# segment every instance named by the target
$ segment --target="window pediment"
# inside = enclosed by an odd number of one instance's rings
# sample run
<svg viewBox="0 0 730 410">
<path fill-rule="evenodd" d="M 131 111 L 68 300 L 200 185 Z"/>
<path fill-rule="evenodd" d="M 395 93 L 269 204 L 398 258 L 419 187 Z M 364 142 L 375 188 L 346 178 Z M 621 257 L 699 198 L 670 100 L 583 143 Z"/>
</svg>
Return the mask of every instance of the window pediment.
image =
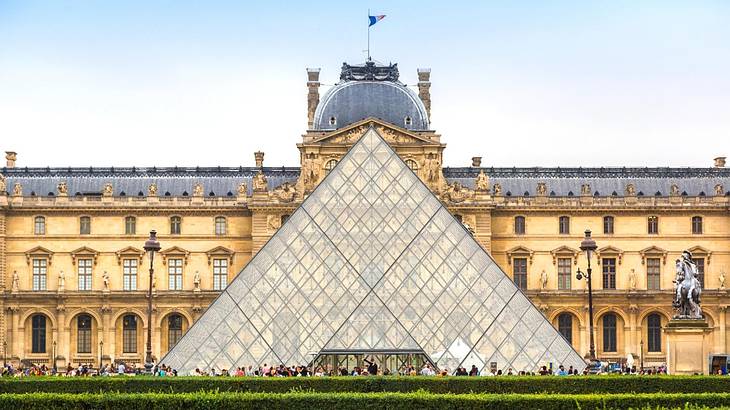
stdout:
<svg viewBox="0 0 730 410">
<path fill-rule="evenodd" d="M 115 253 L 117 257 L 119 266 L 121 265 L 123 259 L 136 258 L 139 260 L 139 263 L 141 266 L 142 258 L 145 252 L 144 251 L 134 247 L 128 246 L 116 252 Z"/>
<path fill-rule="evenodd" d="M 706 258 L 708 266 L 710 264 L 710 260 L 713 252 L 708 249 L 698 245 L 691 248 L 687 249 L 692 255 L 692 257 L 702 257 Z"/>
<path fill-rule="evenodd" d="M 599 265 L 601 262 L 601 258 L 606 257 L 616 257 L 618 264 L 621 264 L 623 255 L 623 250 L 612 246 L 607 246 L 596 250 Z"/>
<path fill-rule="evenodd" d="M 508 264 L 511 264 L 514 257 L 527 257 L 530 264 L 532 264 L 533 257 L 534 251 L 526 247 L 522 246 L 519 246 L 512 248 L 506 252 L 507 254 Z"/>
<path fill-rule="evenodd" d="M 76 260 L 82 257 L 91 257 L 93 260 L 93 264 L 96 265 L 97 263 L 97 259 L 99 252 L 93 249 L 86 246 L 83 246 L 71 252 L 72 264 L 76 265 Z"/>
<path fill-rule="evenodd" d="M 640 253 L 642 260 L 642 264 L 645 264 L 647 257 L 662 257 L 662 264 L 665 264 L 668 253 L 669 252 L 665 250 L 656 246 L 651 246 L 641 250 Z"/>
<path fill-rule="evenodd" d="M 52 258 L 55 253 L 41 246 L 37 246 L 25 252 L 27 264 L 31 264 L 31 259 L 35 257 L 43 257 L 47 258 L 49 266 L 52 264 Z"/>
<path fill-rule="evenodd" d="M 564 245 L 552 250 L 551 254 L 553 258 L 553 264 L 556 265 L 558 257 L 569 257 L 573 259 L 574 264 L 577 264 L 577 257 L 580 251 L 578 250 Z"/>
<path fill-rule="evenodd" d="M 207 259 L 210 266 L 214 258 L 225 258 L 229 260 L 229 265 L 232 265 L 233 256 L 235 252 L 225 247 L 221 246 L 216 246 L 218 247 L 213 248 L 206 252 Z"/>
<path fill-rule="evenodd" d="M 163 264 L 166 265 L 168 258 L 175 257 L 183 257 L 183 263 L 187 265 L 188 257 L 190 252 L 184 249 L 177 246 L 172 247 L 168 248 L 159 252 L 162 256 Z"/>
</svg>

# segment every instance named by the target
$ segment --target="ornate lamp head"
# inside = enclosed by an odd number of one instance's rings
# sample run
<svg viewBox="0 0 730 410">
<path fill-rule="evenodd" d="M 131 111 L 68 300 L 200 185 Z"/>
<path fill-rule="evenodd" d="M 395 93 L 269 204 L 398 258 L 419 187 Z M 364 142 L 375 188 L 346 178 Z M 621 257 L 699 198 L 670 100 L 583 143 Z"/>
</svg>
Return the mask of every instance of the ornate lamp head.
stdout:
<svg viewBox="0 0 730 410">
<path fill-rule="evenodd" d="M 586 251 L 589 258 L 590 258 L 591 252 L 595 251 L 597 249 L 597 245 L 595 241 L 595 240 L 592 239 L 591 234 L 591 230 L 587 229 L 585 232 L 585 237 L 582 241 L 580 247 L 581 251 Z"/>
<path fill-rule="evenodd" d="M 143 249 L 148 252 L 153 252 L 158 251 L 162 248 L 159 242 L 156 237 L 156 231 L 152 230 L 148 239 L 145 243 Z"/>
</svg>

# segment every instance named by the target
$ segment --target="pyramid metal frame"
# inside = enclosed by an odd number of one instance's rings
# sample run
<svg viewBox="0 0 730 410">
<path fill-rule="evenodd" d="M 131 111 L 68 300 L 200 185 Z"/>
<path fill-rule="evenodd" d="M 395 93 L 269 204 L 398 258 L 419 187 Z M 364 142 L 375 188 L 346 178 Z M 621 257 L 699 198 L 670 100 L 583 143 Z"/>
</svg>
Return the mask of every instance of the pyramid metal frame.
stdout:
<svg viewBox="0 0 730 410">
<path fill-rule="evenodd" d="M 197 368 L 229 369 L 241 366 L 272 364 L 300 365 L 310 363 L 320 351 L 408 351 L 421 350 L 441 369 L 475 365 L 486 372 L 496 361 L 497 368 L 532 371 L 551 362 L 583 370 L 585 361 L 492 259 L 464 226 L 456 219 L 375 130 L 371 127 L 249 262 L 161 361 L 185 374 Z"/>
</svg>

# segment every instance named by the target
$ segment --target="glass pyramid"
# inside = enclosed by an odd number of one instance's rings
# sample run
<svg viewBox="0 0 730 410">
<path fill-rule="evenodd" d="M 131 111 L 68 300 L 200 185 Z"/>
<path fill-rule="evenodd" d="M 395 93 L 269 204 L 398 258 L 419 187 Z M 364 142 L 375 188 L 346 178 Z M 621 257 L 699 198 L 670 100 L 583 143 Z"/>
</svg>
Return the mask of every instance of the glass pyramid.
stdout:
<svg viewBox="0 0 730 410">
<path fill-rule="evenodd" d="M 550 363 L 583 369 L 586 363 L 482 248 L 372 127 L 368 130 L 335 167 L 161 361 L 185 374 L 195 369 L 216 369 L 283 364 L 296 365 L 311 363 L 321 351 L 422 351 L 441 369 L 476 366 L 486 372 L 496 363 L 497 368 L 532 371 Z"/>
</svg>

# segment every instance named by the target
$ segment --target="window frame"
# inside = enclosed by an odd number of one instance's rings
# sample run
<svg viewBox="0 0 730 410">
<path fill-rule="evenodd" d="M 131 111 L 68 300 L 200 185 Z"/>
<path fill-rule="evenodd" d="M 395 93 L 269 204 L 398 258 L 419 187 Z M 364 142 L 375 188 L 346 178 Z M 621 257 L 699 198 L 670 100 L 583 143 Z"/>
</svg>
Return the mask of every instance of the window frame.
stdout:
<svg viewBox="0 0 730 410">
<path fill-rule="evenodd" d="M 228 284 L 229 258 L 213 258 L 213 290 L 222 291 L 226 288 Z"/>
<path fill-rule="evenodd" d="M 216 216 L 214 219 L 214 227 L 215 235 L 218 236 L 224 236 L 228 234 L 227 225 L 227 218 L 224 216 Z"/>
<path fill-rule="evenodd" d="M 34 235 L 46 235 L 46 227 L 47 229 L 46 222 L 46 217 L 41 215 L 36 215 L 33 220 L 34 226 Z"/>
<path fill-rule="evenodd" d="M 515 235 L 525 235 L 526 233 L 526 217 L 521 215 L 518 215 L 514 217 L 514 227 L 513 231 Z"/>
<path fill-rule="evenodd" d="M 173 313 L 168 316 L 167 324 L 168 324 L 168 337 L 167 341 L 168 343 L 168 350 L 170 350 L 179 342 L 182 337 L 183 333 L 183 316 L 178 313 Z M 175 325 L 175 327 L 172 326 Z"/>
<path fill-rule="evenodd" d="M 699 235 L 703 234 L 703 217 L 701 216 L 695 215 L 697 216 L 692 216 L 691 221 L 691 230 L 693 235 Z"/>
<path fill-rule="evenodd" d="M 137 220 L 136 216 L 133 216 L 129 215 L 131 216 L 126 216 L 124 220 L 125 226 L 125 235 L 136 235 L 136 224 Z"/>
<path fill-rule="evenodd" d="M 616 286 L 617 267 L 618 265 L 617 258 L 613 257 L 605 257 L 601 259 L 602 286 L 602 289 L 615 290 Z"/>
<path fill-rule="evenodd" d="M 79 217 L 79 234 L 82 235 L 90 235 L 91 233 L 91 217 L 87 215 L 83 215 Z"/>
<path fill-rule="evenodd" d="M 81 314 L 76 317 L 77 327 L 77 333 L 76 354 L 92 354 L 92 332 L 93 324 L 91 315 L 85 314 Z M 88 319 L 88 326 L 82 326 L 82 319 Z"/>
<path fill-rule="evenodd" d="M 48 319 L 44 314 L 38 313 L 31 316 L 31 354 L 43 354 L 47 353 L 47 333 Z"/>
<path fill-rule="evenodd" d="M 661 258 L 657 257 L 646 257 L 646 263 L 647 271 L 646 269 L 647 281 L 647 290 L 661 290 Z"/>
<path fill-rule="evenodd" d="M 178 215 L 172 215 L 174 216 L 170 216 L 169 220 L 170 228 L 170 235 L 181 235 L 182 233 L 182 217 Z"/>
<path fill-rule="evenodd" d="M 134 291 L 138 290 L 139 258 L 123 258 L 122 263 L 122 273 L 123 278 L 122 289 L 125 291 Z"/>
<path fill-rule="evenodd" d="M 336 167 L 339 161 L 336 159 L 330 159 L 325 162 L 324 169 L 323 167 L 325 175 L 328 175 L 330 171 Z"/>
<path fill-rule="evenodd" d="M 48 268 L 49 262 L 47 258 L 42 257 L 32 258 L 32 291 L 47 291 L 47 280 Z"/>
<path fill-rule="evenodd" d="M 573 342 L 573 315 L 566 312 L 564 312 L 559 314 L 557 318 L 558 324 L 558 331 L 572 346 Z M 568 319 L 568 323 L 566 323 L 566 318 Z"/>
<path fill-rule="evenodd" d="M 652 215 L 647 217 L 647 234 L 652 235 L 658 235 L 659 233 L 659 217 L 655 215 Z"/>
<path fill-rule="evenodd" d="M 405 161 L 405 162 L 409 169 L 410 169 L 415 173 L 417 173 L 419 169 L 419 167 L 418 163 L 415 159 L 411 158 L 407 158 Z"/>
<path fill-rule="evenodd" d="M 183 290 L 183 272 L 184 260 L 181 258 L 171 258 L 167 259 L 168 281 L 168 290 L 173 290 L 178 291 Z"/>
<path fill-rule="evenodd" d="M 657 313 L 652 313 L 646 316 L 647 330 L 647 352 L 652 353 L 662 353 L 662 335 L 661 315 Z"/>
<path fill-rule="evenodd" d="M 606 235 L 613 235 L 615 231 L 615 217 L 611 215 L 607 215 L 603 217 L 603 233 Z"/>
<path fill-rule="evenodd" d="M 557 283 L 558 290 L 572 290 L 572 272 L 573 258 L 569 257 L 557 257 L 557 275 L 558 285 Z"/>
<path fill-rule="evenodd" d="M 91 258 L 79 258 L 77 261 L 78 291 L 91 291 L 93 284 L 93 264 L 94 260 Z"/>
<path fill-rule="evenodd" d="M 527 290 L 528 284 L 528 257 L 515 257 L 512 259 L 513 273 L 513 281 L 518 288 L 522 290 Z"/>
<path fill-rule="evenodd" d="M 618 353 L 618 318 L 616 313 L 610 312 L 603 315 L 601 319 L 602 335 L 602 345 L 601 347 L 603 352 L 614 353 Z M 611 318 L 611 323 L 607 323 L 606 318 Z"/>
<path fill-rule="evenodd" d="M 705 289 L 705 280 L 704 282 L 705 276 L 706 258 L 703 254 L 703 256 L 693 256 L 691 259 L 697 267 L 698 279 L 700 283 L 702 289 Z"/>
<path fill-rule="evenodd" d="M 138 334 L 139 320 L 137 316 L 133 314 L 126 314 L 122 316 L 122 354 L 134 354 L 138 353 Z M 127 325 L 134 321 L 134 327 Z"/>
<path fill-rule="evenodd" d="M 570 217 L 565 215 L 561 216 L 559 216 L 559 234 L 562 235 L 570 235 Z"/>
</svg>

